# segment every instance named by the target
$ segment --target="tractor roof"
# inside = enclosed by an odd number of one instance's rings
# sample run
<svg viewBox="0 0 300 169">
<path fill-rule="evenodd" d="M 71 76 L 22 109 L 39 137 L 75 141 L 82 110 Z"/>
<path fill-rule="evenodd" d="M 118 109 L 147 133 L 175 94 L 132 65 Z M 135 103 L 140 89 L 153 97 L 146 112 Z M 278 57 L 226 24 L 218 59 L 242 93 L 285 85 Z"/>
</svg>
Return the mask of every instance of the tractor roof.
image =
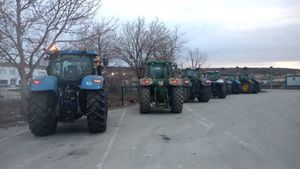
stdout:
<svg viewBox="0 0 300 169">
<path fill-rule="evenodd" d="M 150 64 L 173 64 L 173 62 L 166 60 L 154 60 L 156 61 L 151 61 L 147 62 L 148 66 Z"/>
<path fill-rule="evenodd" d="M 62 51 L 57 51 L 51 52 L 53 51 L 48 52 L 49 55 L 80 55 L 80 54 L 84 55 L 97 56 L 97 52 L 93 50 L 60 50 Z"/>
</svg>

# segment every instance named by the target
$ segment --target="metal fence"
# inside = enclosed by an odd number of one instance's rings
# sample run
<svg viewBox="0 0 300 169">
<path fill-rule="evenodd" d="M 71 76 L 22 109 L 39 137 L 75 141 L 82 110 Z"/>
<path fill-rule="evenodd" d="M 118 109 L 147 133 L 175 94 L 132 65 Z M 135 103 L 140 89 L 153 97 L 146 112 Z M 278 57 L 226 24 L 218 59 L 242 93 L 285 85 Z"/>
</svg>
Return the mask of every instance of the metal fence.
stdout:
<svg viewBox="0 0 300 169">
<path fill-rule="evenodd" d="M 136 85 L 122 85 L 121 90 L 121 97 L 122 105 L 126 104 L 124 103 L 127 102 L 137 102 L 138 100 L 138 93 L 139 87 Z"/>
</svg>

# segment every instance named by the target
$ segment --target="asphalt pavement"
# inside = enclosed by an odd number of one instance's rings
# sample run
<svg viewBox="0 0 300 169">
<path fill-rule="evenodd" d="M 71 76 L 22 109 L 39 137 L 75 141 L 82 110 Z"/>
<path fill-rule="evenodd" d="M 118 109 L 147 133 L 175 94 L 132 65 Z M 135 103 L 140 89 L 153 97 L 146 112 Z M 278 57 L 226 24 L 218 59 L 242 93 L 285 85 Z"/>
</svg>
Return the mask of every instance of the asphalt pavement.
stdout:
<svg viewBox="0 0 300 169">
<path fill-rule="evenodd" d="M 156 111 L 150 114 L 144 115 L 139 114 L 138 105 L 109 111 L 108 129 L 105 133 L 97 134 L 90 134 L 87 129 L 86 122 L 84 118 L 72 124 L 59 124 L 56 134 L 45 137 L 36 137 L 31 134 L 27 126 L 15 127 L 0 130 L 0 169 L 300 169 L 300 90 L 274 90 L 257 94 L 250 94 L 230 95 L 223 99 L 212 99 L 207 103 L 185 103 L 182 114 L 174 114 L 163 111 Z"/>
</svg>

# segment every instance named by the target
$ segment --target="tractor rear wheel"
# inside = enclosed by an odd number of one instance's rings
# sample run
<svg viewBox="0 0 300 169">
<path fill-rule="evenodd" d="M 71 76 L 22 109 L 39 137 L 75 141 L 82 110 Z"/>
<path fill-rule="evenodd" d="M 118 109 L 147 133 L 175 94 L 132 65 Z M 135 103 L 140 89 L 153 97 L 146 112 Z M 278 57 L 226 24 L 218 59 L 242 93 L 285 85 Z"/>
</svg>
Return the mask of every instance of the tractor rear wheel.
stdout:
<svg viewBox="0 0 300 169">
<path fill-rule="evenodd" d="M 204 90 L 199 94 L 198 99 L 198 101 L 201 102 L 208 102 L 210 99 L 211 95 L 211 91 L 212 91 L 210 86 L 204 86 L 202 90 Z"/>
<path fill-rule="evenodd" d="M 58 122 L 55 111 L 56 102 L 55 99 L 56 96 L 54 94 L 47 92 L 40 92 L 36 93 L 32 93 L 30 96 L 28 106 L 28 112 L 27 117 L 29 125 L 29 128 L 34 135 L 39 136 L 45 136 L 50 135 L 54 133 L 57 127 L 57 122 Z"/>
<path fill-rule="evenodd" d="M 248 94 L 253 92 L 253 85 L 249 82 L 247 81 L 243 83 L 242 86 L 242 91 L 243 93 L 247 93 Z"/>
<path fill-rule="evenodd" d="M 184 92 L 184 102 L 188 102 L 190 100 L 191 96 L 191 92 L 190 88 L 186 87 L 183 88 Z"/>
<path fill-rule="evenodd" d="M 227 89 L 226 85 L 221 85 L 220 88 L 219 98 L 220 98 L 222 99 L 226 97 L 227 93 Z"/>
<path fill-rule="evenodd" d="M 103 90 L 105 89 L 102 89 L 98 91 L 87 91 L 86 102 L 86 111 L 88 128 L 91 133 L 94 133 L 105 132 L 107 127 L 108 106 L 107 100 L 107 96 L 105 91 Z"/>
<path fill-rule="evenodd" d="M 150 113 L 150 88 L 148 87 L 141 87 L 139 93 L 139 105 L 140 113 L 142 114 L 146 114 Z"/>
<path fill-rule="evenodd" d="M 176 113 L 181 113 L 183 108 L 183 104 L 184 100 L 183 91 L 182 87 L 173 87 L 171 91 L 172 92 L 171 101 L 171 112 Z"/>
</svg>

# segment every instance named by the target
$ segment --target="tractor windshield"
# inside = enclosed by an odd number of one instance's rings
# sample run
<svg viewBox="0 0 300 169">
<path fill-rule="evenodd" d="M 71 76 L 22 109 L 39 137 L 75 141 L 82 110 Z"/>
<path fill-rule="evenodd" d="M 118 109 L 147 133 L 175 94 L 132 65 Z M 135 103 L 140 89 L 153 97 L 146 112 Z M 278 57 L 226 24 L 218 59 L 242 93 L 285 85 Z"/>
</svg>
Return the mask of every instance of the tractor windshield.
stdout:
<svg viewBox="0 0 300 169">
<path fill-rule="evenodd" d="M 234 75 L 225 75 L 225 77 L 227 80 L 234 81 L 236 79 Z"/>
<path fill-rule="evenodd" d="M 187 77 L 192 78 L 196 78 L 197 76 L 197 72 L 192 70 L 186 70 L 185 75 Z"/>
<path fill-rule="evenodd" d="M 219 73 L 206 73 L 206 77 L 208 80 L 215 81 L 219 79 Z"/>
<path fill-rule="evenodd" d="M 50 74 L 56 76 L 60 79 L 64 81 L 69 81 L 80 80 L 82 77 L 92 73 L 93 72 L 93 68 L 92 63 L 90 57 L 85 56 L 73 55 L 66 55 L 68 56 L 59 57 L 55 58 L 51 63 L 50 68 Z"/>
<path fill-rule="evenodd" d="M 156 79 L 159 79 L 168 78 L 168 66 L 167 66 L 163 64 L 152 64 L 150 65 L 149 66 L 149 70 L 148 70 L 149 72 L 148 73 L 149 77 Z"/>
<path fill-rule="evenodd" d="M 239 79 L 244 80 L 249 80 L 250 78 L 250 74 L 239 74 Z"/>
</svg>

